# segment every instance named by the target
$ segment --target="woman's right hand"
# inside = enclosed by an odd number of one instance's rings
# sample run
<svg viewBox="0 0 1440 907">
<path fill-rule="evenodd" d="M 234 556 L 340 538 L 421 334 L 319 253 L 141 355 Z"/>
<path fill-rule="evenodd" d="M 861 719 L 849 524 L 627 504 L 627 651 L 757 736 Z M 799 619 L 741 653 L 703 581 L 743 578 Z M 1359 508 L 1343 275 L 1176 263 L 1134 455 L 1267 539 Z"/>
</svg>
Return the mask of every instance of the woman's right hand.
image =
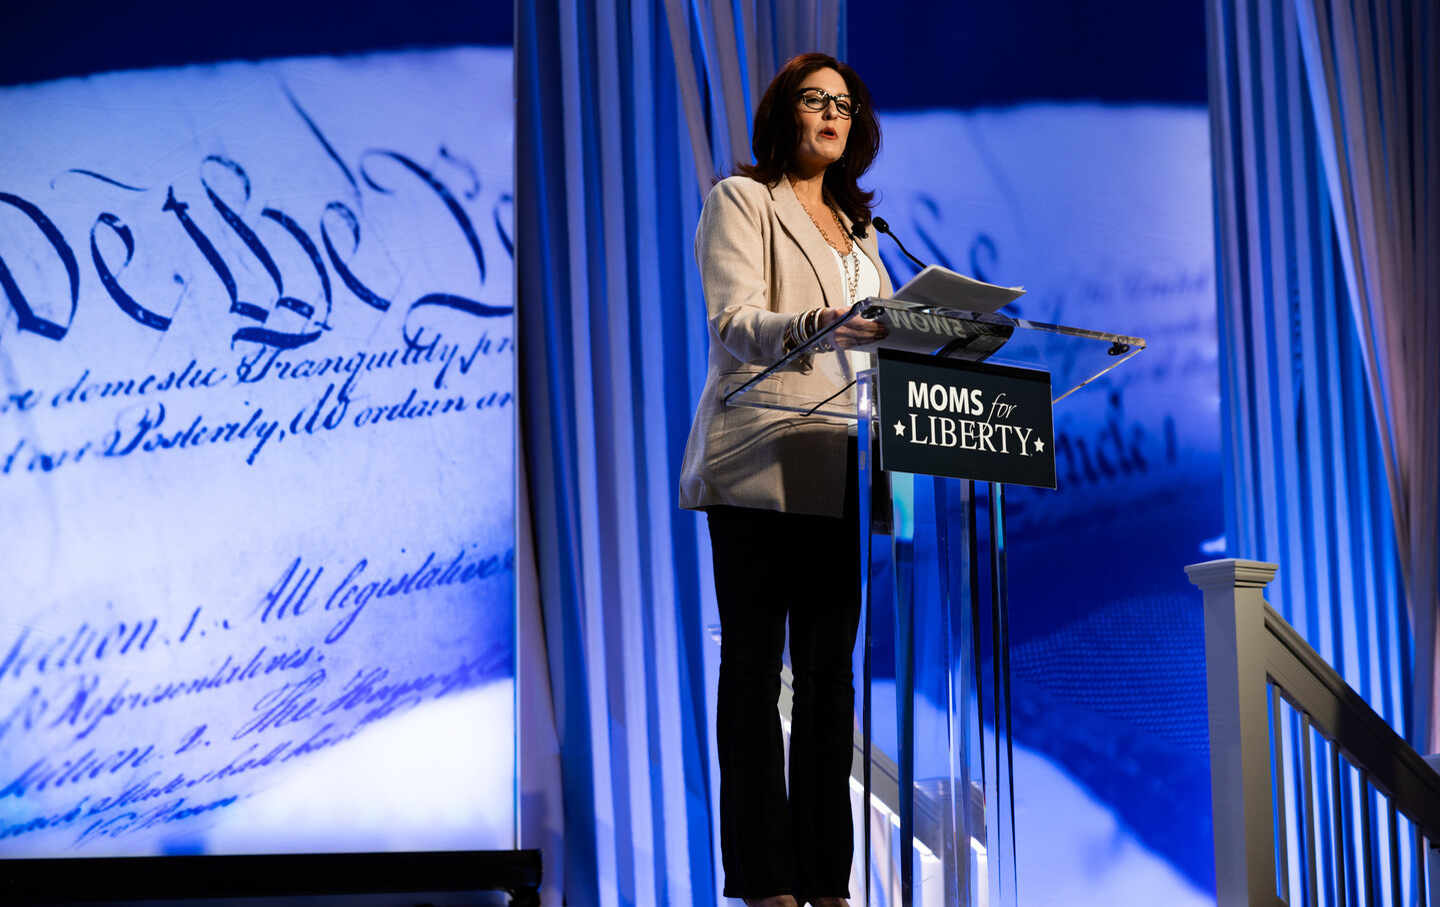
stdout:
<svg viewBox="0 0 1440 907">
<path fill-rule="evenodd" d="M 856 316 L 847 321 L 832 332 L 828 338 L 836 349 L 849 349 L 878 341 L 888 335 L 888 328 L 881 322 Z M 823 330 L 841 319 L 847 310 L 828 307 L 820 310 L 817 330 Z"/>
</svg>

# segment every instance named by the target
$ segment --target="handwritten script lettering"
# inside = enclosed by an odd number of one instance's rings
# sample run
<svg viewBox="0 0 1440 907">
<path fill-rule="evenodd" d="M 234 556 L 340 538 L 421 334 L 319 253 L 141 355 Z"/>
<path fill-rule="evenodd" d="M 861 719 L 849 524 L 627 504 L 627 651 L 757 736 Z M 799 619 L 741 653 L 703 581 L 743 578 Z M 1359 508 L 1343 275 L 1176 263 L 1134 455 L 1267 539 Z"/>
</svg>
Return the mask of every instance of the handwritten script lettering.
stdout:
<svg viewBox="0 0 1440 907">
<path fill-rule="evenodd" d="M 160 620 L 120 622 L 110 632 L 98 633 L 87 624 L 46 643 L 24 628 L 8 647 L 4 679 L 10 686 L 27 681 L 30 687 L 14 710 L 0 720 L 0 748 L 36 754 L 29 762 L 0 776 L 0 840 L 60 829 L 81 829 L 70 843 L 77 847 L 99 839 L 116 839 L 237 802 L 240 795 L 221 796 L 203 808 L 187 806 L 184 796 L 153 808 L 149 818 L 120 808 L 204 786 L 209 797 L 229 779 L 288 763 L 338 745 L 387 717 L 475 687 L 514 670 L 509 646 L 494 643 L 475 654 L 437 658 L 435 666 L 405 671 L 373 662 L 385 652 L 345 638 L 373 598 L 425 598 L 449 585 L 500 581 L 508 596 L 514 568 L 514 549 L 484 554 L 464 549 L 443 567 L 429 567 L 433 552 L 416 569 L 387 569 L 385 578 L 358 583 L 372 561 L 363 556 L 350 568 L 325 603 L 314 602 L 313 614 L 349 609 L 338 625 L 312 619 L 305 602 L 327 565 L 302 568 L 302 557 L 290 562 L 253 608 L 235 618 L 215 619 L 198 607 L 181 623 L 162 625 Z M 145 666 L 102 660 L 105 643 L 124 637 L 123 646 L 140 638 L 153 639 L 161 668 L 170 659 L 210 661 L 200 673 L 163 680 L 140 681 Z M 196 624 L 215 630 L 216 640 L 249 636 L 253 629 L 281 621 L 292 627 L 298 644 L 287 651 L 262 646 L 247 656 L 201 644 Z M 195 714 L 197 710 L 211 720 L 173 739 L 131 740 L 135 713 Z M 356 665 L 341 677 L 322 666 L 330 652 L 330 663 Z M 87 745 L 108 730 L 108 739 L 129 741 L 117 747 Z M 51 812 L 26 809 L 42 799 Z"/>
<path fill-rule="evenodd" d="M 7 522 L 0 613 L 0 858 L 513 847 L 514 509 L 514 276 L 511 54 L 507 49 L 461 48 L 119 73 L 0 90 L 0 122 L 22 126 L 0 146 L 0 494 Z M 453 85 L 476 86 L 458 113 Z"/>
</svg>

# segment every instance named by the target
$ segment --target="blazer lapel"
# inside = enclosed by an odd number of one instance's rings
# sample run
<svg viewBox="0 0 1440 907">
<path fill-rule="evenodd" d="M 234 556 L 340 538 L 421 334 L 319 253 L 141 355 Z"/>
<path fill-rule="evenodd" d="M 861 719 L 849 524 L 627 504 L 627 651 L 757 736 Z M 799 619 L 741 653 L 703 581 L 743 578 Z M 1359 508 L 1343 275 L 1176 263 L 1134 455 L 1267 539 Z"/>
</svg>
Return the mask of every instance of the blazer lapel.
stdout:
<svg viewBox="0 0 1440 907">
<path fill-rule="evenodd" d="M 787 178 L 782 177 L 771 190 L 777 217 L 784 228 L 798 244 L 813 269 L 820 286 L 827 306 L 834 307 L 839 304 L 839 273 L 828 245 L 795 194 Z"/>
</svg>

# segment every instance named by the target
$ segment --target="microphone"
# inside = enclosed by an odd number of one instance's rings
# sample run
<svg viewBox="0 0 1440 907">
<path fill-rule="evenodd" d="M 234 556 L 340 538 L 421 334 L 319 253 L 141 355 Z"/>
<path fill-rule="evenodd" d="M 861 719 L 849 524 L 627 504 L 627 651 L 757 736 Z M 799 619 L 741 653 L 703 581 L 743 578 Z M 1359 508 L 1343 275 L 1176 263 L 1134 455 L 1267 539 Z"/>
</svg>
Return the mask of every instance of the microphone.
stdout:
<svg viewBox="0 0 1440 907">
<path fill-rule="evenodd" d="M 878 230 L 891 238 L 897 245 L 903 254 L 922 270 L 926 267 L 925 263 L 921 261 L 909 252 L 897 237 L 892 233 L 886 220 L 882 217 L 877 216 L 872 218 L 872 222 Z"/>
</svg>

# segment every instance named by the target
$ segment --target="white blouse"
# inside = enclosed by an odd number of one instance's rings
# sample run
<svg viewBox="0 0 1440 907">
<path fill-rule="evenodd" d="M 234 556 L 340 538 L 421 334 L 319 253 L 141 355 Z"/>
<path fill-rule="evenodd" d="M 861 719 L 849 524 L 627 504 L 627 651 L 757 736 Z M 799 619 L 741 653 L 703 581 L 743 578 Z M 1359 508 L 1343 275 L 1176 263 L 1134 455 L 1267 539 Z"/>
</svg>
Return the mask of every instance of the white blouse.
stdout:
<svg viewBox="0 0 1440 907">
<path fill-rule="evenodd" d="M 880 294 L 880 281 L 878 272 L 873 262 L 860 249 L 858 242 L 852 241 L 850 255 L 843 256 L 831 246 L 830 250 L 837 267 L 841 290 L 836 298 L 843 301 L 839 307 L 847 311 L 856 301 L 876 296 Z M 853 351 L 845 352 L 843 369 L 848 366 L 845 382 L 852 381 L 855 374 L 872 366 L 870 353 Z M 854 298 L 850 294 L 850 275 L 855 274 L 858 267 Z M 856 426 L 851 422 L 850 435 L 856 434 Z"/>
<path fill-rule="evenodd" d="M 860 250 L 858 242 L 852 242 L 849 255 L 843 256 L 831 246 L 830 250 L 838 271 L 841 289 L 837 298 L 844 300 L 842 306 L 847 309 L 856 301 L 880 295 L 880 281 L 878 272 L 873 262 Z M 858 275 L 855 298 L 849 298 L 849 275 L 854 273 L 858 267 Z"/>
</svg>

